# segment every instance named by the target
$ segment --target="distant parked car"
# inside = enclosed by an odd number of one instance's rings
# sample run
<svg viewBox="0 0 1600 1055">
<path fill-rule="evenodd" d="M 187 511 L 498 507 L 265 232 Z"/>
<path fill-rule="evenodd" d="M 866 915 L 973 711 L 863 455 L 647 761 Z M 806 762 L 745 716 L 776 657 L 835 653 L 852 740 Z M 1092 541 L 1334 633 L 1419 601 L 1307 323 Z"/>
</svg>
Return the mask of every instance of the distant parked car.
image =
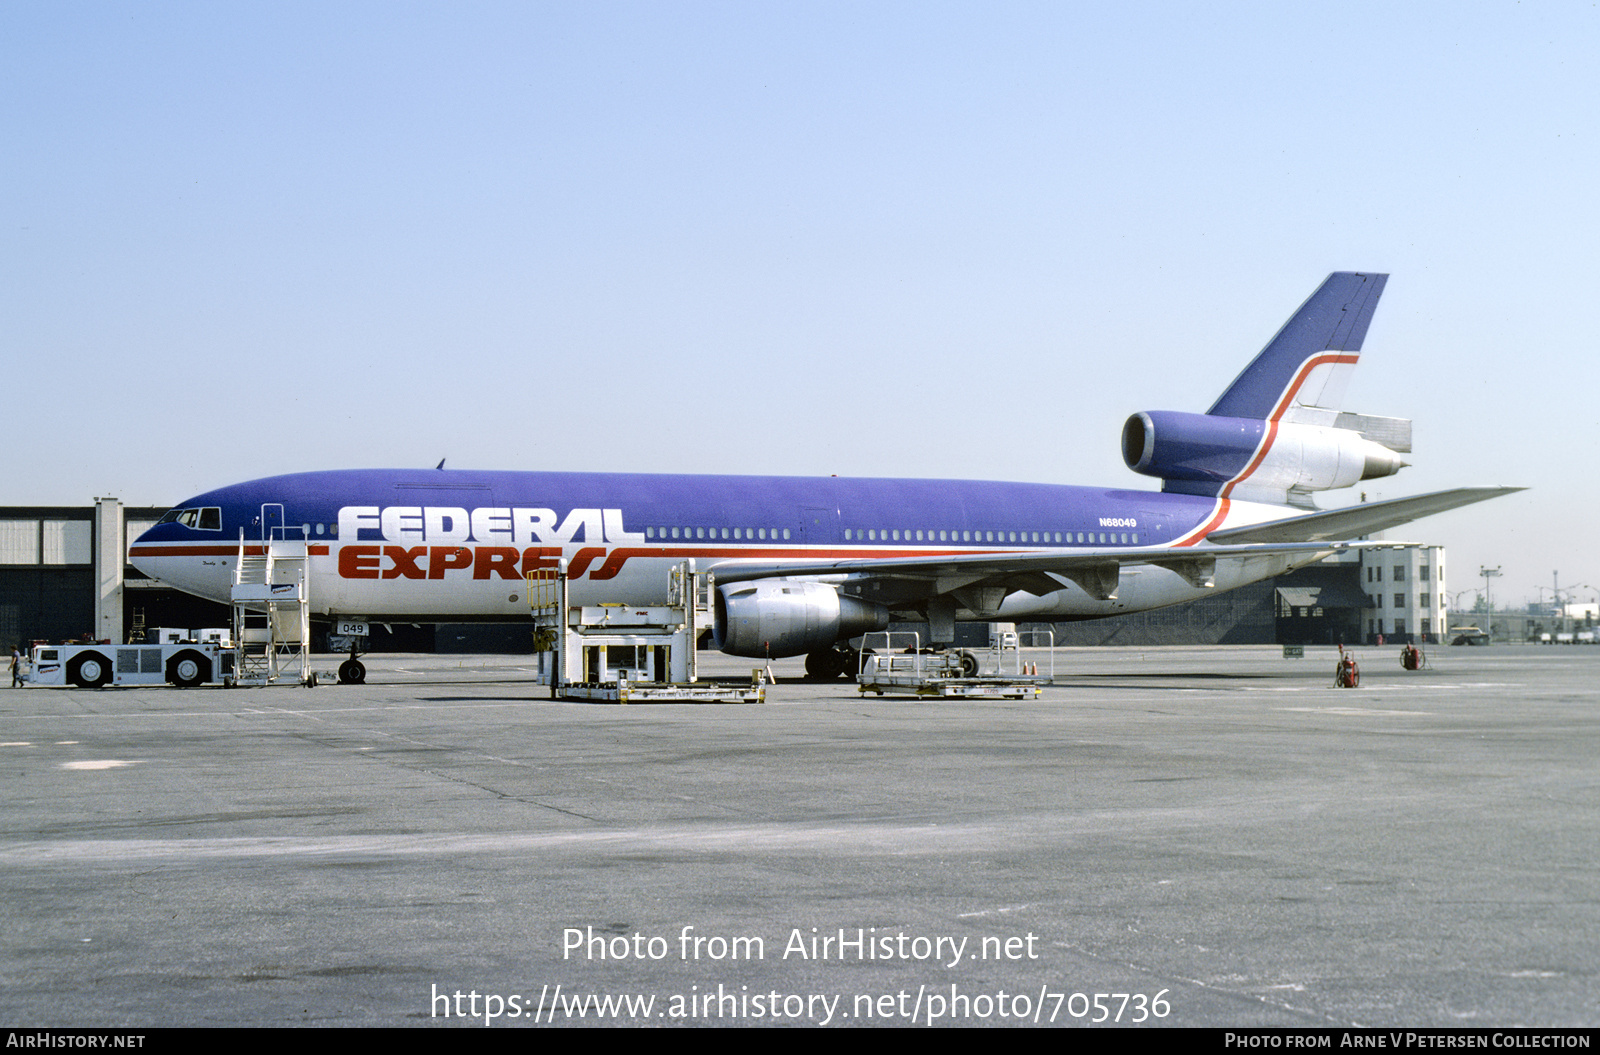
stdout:
<svg viewBox="0 0 1600 1055">
<path fill-rule="evenodd" d="M 1475 646 L 1486 646 L 1491 642 L 1488 634 L 1479 628 L 1474 626 L 1451 627 L 1450 633 L 1452 646 L 1460 645 Z"/>
</svg>

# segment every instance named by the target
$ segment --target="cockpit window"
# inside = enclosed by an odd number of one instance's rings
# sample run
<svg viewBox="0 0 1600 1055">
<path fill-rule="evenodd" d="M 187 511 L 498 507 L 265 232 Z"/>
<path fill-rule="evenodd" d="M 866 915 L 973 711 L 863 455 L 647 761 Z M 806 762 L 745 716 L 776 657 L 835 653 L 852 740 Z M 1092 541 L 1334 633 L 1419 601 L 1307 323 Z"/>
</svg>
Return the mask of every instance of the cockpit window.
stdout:
<svg viewBox="0 0 1600 1055">
<path fill-rule="evenodd" d="M 159 524 L 178 523 L 190 528 L 204 530 L 221 531 L 220 507 L 200 507 L 202 508 L 172 509 L 160 519 Z"/>
</svg>

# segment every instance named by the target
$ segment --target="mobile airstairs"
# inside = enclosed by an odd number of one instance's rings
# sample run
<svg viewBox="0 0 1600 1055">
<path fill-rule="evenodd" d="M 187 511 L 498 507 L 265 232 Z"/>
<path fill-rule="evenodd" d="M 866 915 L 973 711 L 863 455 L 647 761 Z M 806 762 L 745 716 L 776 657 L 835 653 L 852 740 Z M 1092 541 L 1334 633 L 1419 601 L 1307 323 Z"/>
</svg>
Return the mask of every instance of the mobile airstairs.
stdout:
<svg viewBox="0 0 1600 1055">
<path fill-rule="evenodd" d="M 284 527 L 282 505 L 269 504 L 262 507 L 260 540 L 248 540 L 241 529 L 234 584 L 231 591 L 235 661 L 230 685 L 249 686 L 267 685 L 292 675 L 305 686 L 316 685 L 316 675 L 310 670 L 309 564 L 307 543 L 300 529 Z"/>
</svg>

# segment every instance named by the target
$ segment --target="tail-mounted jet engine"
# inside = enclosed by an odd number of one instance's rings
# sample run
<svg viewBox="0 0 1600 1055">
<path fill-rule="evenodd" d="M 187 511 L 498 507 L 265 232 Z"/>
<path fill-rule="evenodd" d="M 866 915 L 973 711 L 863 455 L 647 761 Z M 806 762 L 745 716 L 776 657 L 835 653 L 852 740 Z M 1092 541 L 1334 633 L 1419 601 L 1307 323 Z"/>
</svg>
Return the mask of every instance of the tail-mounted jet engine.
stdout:
<svg viewBox="0 0 1600 1055">
<path fill-rule="evenodd" d="M 718 586 L 715 597 L 714 644 L 730 655 L 756 658 L 796 656 L 830 648 L 838 641 L 887 627 L 890 613 L 884 606 L 844 596 L 831 584 L 811 581 L 776 579 L 745 583 L 732 583 Z"/>
<path fill-rule="evenodd" d="M 1239 498 L 1297 504 L 1291 496 L 1345 487 L 1362 480 L 1391 475 L 1406 465 L 1397 452 L 1410 451 L 1410 421 L 1325 411 L 1315 413 L 1327 423 L 1281 420 L 1277 422 L 1171 411 L 1134 413 L 1122 428 L 1122 449 L 1125 463 L 1136 472 L 1165 480 L 1164 491 L 1214 495 L 1229 481 L 1237 481 L 1230 493 Z"/>
</svg>

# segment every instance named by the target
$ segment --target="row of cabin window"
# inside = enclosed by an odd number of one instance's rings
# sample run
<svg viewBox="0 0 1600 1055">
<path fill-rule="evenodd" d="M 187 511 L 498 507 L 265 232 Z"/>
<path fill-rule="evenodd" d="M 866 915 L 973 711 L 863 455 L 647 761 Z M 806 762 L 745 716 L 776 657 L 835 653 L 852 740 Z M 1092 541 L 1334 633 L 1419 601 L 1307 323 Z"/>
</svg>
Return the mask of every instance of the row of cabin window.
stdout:
<svg viewBox="0 0 1600 1055">
<path fill-rule="evenodd" d="M 647 539 L 661 540 L 672 539 L 717 539 L 750 540 L 786 540 L 791 538 L 791 529 L 766 528 L 666 527 L 646 527 L 645 534 Z"/>
<path fill-rule="evenodd" d="M 953 531 L 870 529 L 847 529 L 843 531 L 845 541 L 1031 542 L 1049 544 L 1139 544 L 1139 534 L 1124 532 L 1082 532 Z M 791 539 L 791 529 L 765 528 L 647 527 L 644 532 L 648 540 L 689 539 L 719 539 L 742 541 Z"/>
<path fill-rule="evenodd" d="M 844 540 L 862 541 L 1016 542 L 1020 543 L 1063 544 L 1139 544 L 1138 533 L 1117 532 L 981 531 L 886 530 L 882 529 L 848 529 L 844 530 Z"/>
</svg>

